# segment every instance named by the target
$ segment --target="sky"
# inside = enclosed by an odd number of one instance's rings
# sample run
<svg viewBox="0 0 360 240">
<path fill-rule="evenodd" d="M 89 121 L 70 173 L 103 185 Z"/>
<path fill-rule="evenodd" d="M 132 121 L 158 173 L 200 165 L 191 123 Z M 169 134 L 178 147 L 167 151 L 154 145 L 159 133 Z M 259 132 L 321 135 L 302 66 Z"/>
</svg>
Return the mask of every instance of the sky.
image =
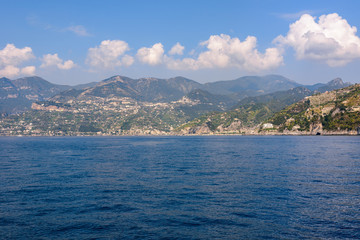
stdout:
<svg viewBox="0 0 360 240">
<path fill-rule="evenodd" d="M 148 77 L 167 78 L 182 76 L 202 83 L 223 80 L 235 79 L 242 76 L 255 75 L 279 74 L 303 84 L 324 83 L 338 77 L 353 83 L 360 83 L 360 34 L 356 31 L 360 26 L 360 1 L 355 0 L 333 1 L 280 1 L 270 0 L 234 1 L 228 0 L 214 1 L 208 0 L 156 1 L 138 0 L 120 1 L 102 0 L 52 1 L 34 0 L 30 1 L 0 0 L 1 11 L 0 18 L 0 76 L 12 79 L 28 76 L 39 76 L 53 83 L 73 85 L 102 80 L 115 75 L 120 75 L 135 78 Z"/>
</svg>

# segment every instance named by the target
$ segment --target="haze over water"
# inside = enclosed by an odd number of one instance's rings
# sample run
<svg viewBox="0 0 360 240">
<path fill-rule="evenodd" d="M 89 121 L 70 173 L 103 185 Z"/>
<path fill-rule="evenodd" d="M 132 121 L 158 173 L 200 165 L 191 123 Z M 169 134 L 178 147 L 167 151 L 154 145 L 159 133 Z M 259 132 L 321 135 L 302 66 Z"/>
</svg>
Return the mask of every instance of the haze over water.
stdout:
<svg viewBox="0 0 360 240">
<path fill-rule="evenodd" d="M 0 238 L 5 239 L 33 238 L 38 239 L 116 239 L 249 239 L 360 238 L 360 137 L 276 137 L 228 136 L 198 137 L 72 137 L 0 138 Z"/>
</svg>

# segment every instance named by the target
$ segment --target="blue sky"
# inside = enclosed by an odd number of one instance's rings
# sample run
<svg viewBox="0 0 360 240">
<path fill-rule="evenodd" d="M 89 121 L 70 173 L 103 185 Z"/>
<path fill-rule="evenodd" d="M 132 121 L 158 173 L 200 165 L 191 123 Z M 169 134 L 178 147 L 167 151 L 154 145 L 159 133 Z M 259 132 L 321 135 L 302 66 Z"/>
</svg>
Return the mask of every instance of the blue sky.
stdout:
<svg viewBox="0 0 360 240">
<path fill-rule="evenodd" d="M 113 75 L 122 75 L 135 78 L 144 77 L 153 77 L 168 78 L 176 76 L 183 76 L 201 82 L 233 79 L 246 75 L 280 74 L 301 83 L 326 82 L 336 77 L 342 77 L 345 81 L 360 82 L 360 34 L 354 30 L 360 27 L 360 17 L 356 10 L 360 8 L 360 1 L 226 1 L 108 1 L 31 1 L 1 0 L 0 31 L 0 75 L 14 79 L 22 76 L 37 75 L 55 83 L 70 85 L 102 80 Z"/>
</svg>

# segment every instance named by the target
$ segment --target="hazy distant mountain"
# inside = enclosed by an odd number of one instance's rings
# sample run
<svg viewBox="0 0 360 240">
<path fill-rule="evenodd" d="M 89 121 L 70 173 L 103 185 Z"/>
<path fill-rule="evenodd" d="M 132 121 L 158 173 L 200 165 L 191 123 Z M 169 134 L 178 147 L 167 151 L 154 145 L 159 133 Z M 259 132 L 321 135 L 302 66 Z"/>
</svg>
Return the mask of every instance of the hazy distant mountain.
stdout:
<svg viewBox="0 0 360 240">
<path fill-rule="evenodd" d="M 0 113 L 14 113 L 24 111 L 30 108 L 32 102 L 45 100 L 65 90 L 70 88 L 70 86 L 53 84 L 39 77 L 33 76 L 35 77 L 28 77 L 12 80 L 5 78 L 0 78 Z"/>
<path fill-rule="evenodd" d="M 130 97 L 139 101 L 158 102 L 167 102 L 177 100 L 181 98 L 193 90 L 201 87 L 201 84 L 191 80 L 181 77 L 167 79 L 147 78 L 133 79 L 121 76 L 115 76 L 104 80 L 92 87 L 78 91 L 68 90 L 54 97 L 55 100 L 65 99 L 69 99 L 73 93 L 73 98 L 98 97 Z"/>
<path fill-rule="evenodd" d="M 253 76 L 243 77 L 235 80 L 214 82 L 212 83 L 201 84 L 192 80 L 182 77 L 177 77 L 168 79 L 148 78 L 133 79 L 121 76 L 115 76 L 104 80 L 94 86 L 87 89 L 76 97 L 93 96 L 99 96 L 97 97 L 107 96 L 130 97 L 141 101 L 158 102 L 167 102 L 177 100 L 194 90 L 198 89 L 206 91 L 214 95 L 227 95 L 236 100 L 240 100 L 248 96 L 255 96 L 282 90 L 286 90 L 301 85 L 284 77 L 276 75 L 269 75 L 263 77 Z M 61 99 L 61 96 L 56 96 L 57 99 Z"/>
<path fill-rule="evenodd" d="M 206 103 L 203 108 L 210 109 L 227 109 L 238 101 L 247 97 L 264 95 L 278 91 L 290 89 L 301 85 L 280 75 L 268 75 L 266 76 L 246 76 L 233 80 L 216 82 L 201 84 L 195 81 L 182 77 L 177 77 L 168 79 L 148 78 L 133 79 L 122 76 L 114 76 L 99 82 L 94 82 L 73 86 L 53 84 L 39 77 L 28 77 L 12 80 L 5 78 L 1 78 L 0 85 L 0 113 L 13 113 L 23 111 L 29 108 L 32 102 L 37 101 L 43 101 L 49 99 L 56 101 L 65 102 L 71 99 L 80 99 L 96 97 L 104 98 L 113 97 L 128 97 L 136 101 L 164 103 L 178 100 L 186 96 L 189 98 L 198 98 L 199 102 Z M 343 83 L 341 79 L 335 79 L 326 84 L 319 84 L 304 86 L 313 91 L 323 92 L 348 86 L 350 83 Z"/>
<path fill-rule="evenodd" d="M 85 96 L 106 97 L 110 97 L 114 96 L 119 97 L 131 97 L 133 98 L 140 94 L 134 89 L 132 87 L 129 82 L 130 81 L 125 80 L 118 76 L 107 79 L 92 87 L 86 89 L 78 96 Z"/>
<path fill-rule="evenodd" d="M 297 87 L 292 89 L 284 91 L 280 91 L 264 95 L 256 96 L 252 97 L 248 97 L 242 100 L 236 105 L 232 108 L 235 109 L 245 105 L 265 104 L 272 110 L 270 111 L 275 112 L 279 111 L 285 107 L 302 99 L 307 96 L 309 96 L 313 94 L 313 92 L 308 89 L 304 87 Z"/>
<path fill-rule="evenodd" d="M 309 90 L 316 91 L 323 93 L 323 92 L 330 91 L 346 87 L 347 87 L 353 84 L 346 82 L 344 83 L 341 78 L 336 78 L 332 80 L 325 84 L 323 83 L 319 83 L 312 85 L 305 85 L 303 86 L 309 89 Z"/>
<path fill-rule="evenodd" d="M 71 86 L 54 84 L 47 81 L 42 78 L 36 76 L 32 77 L 29 77 L 21 78 L 14 80 L 12 80 L 12 82 L 17 88 L 20 93 L 20 94 L 24 96 L 30 100 L 35 100 L 37 101 L 46 99 L 55 95 L 61 92 L 70 88 L 70 87 Z"/>
<path fill-rule="evenodd" d="M 3 77 L 4 78 L 0 78 L 0 99 L 4 99 L 10 97 L 11 99 L 11 95 L 17 95 L 18 93 L 18 91 L 16 87 L 11 81 L 10 79 Z"/>
<path fill-rule="evenodd" d="M 80 84 L 72 86 L 69 86 L 73 89 L 74 89 L 78 90 L 87 88 L 97 86 L 95 85 L 99 84 L 99 82 L 89 82 L 91 83 Z"/>
<path fill-rule="evenodd" d="M 22 111 L 23 110 L 30 107 L 31 103 L 31 101 L 21 95 L 17 88 L 12 82 L 10 79 L 4 78 L 0 78 L 0 115 L 5 115 L 9 113 Z"/>
<path fill-rule="evenodd" d="M 204 84 L 203 89 L 208 91 L 214 94 L 219 94 L 223 95 L 234 94 L 240 99 L 250 96 L 255 96 L 269 93 L 277 91 L 287 90 L 301 85 L 289 79 L 279 75 L 268 75 L 266 76 L 247 76 L 239 78 L 234 80 L 213 82 Z"/>
<path fill-rule="evenodd" d="M 353 85 L 351 83 L 347 82 L 344 83 L 341 78 L 337 78 L 329 82 L 323 86 L 318 88 L 317 91 L 321 92 L 322 93 L 328 91 L 330 91 L 346 87 Z"/>
<path fill-rule="evenodd" d="M 189 79 L 182 77 L 176 77 L 174 78 L 167 79 L 147 78 L 143 78 L 136 80 L 131 81 L 130 83 L 133 87 L 135 89 L 141 94 L 140 98 L 145 101 L 158 102 L 165 102 L 177 100 L 179 99 L 193 90 L 200 88 L 201 84 Z"/>
</svg>

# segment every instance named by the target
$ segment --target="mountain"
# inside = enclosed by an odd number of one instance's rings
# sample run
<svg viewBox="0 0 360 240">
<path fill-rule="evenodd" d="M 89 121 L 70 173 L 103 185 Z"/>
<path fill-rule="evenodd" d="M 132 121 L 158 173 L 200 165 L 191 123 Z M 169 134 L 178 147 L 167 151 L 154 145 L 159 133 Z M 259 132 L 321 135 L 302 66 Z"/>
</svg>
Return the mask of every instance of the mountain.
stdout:
<svg viewBox="0 0 360 240">
<path fill-rule="evenodd" d="M 70 91 L 74 94 L 73 98 L 100 97 L 129 97 L 138 101 L 157 102 L 168 102 L 178 100 L 193 90 L 201 87 L 202 85 L 192 80 L 181 77 L 172 78 L 168 79 L 148 78 L 133 79 L 122 76 L 114 76 L 98 83 L 94 86 L 84 89 L 82 91 Z M 57 100 L 70 98 L 69 91 L 57 95 L 53 99 Z"/>
<path fill-rule="evenodd" d="M 103 98 L 108 97 L 130 97 L 135 98 L 140 94 L 136 90 L 132 88 L 132 87 L 127 79 L 123 80 L 120 76 L 116 76 L 111 78 L 103 81 L 93 87 L 87 88 L 83 90 L 79 97 L 84 97 L 88 96 L 101 97 Z"/>
<path fill-rule="evenodd" d="M 341 78 L 337 78 L 330 81 L 326 84 L 317 84 L 309 86 L 301 86 L 285 91 L 281 91 L 273 93 L 250 97 L 247 97 L 239 101 L 230 111 L 222 112 L 213 112 L 195 119 L 185 124 L 177 129 L 180 133 L 191 134 L 230 133 L 238 133 L 242 132 L 254 134 L 256 126 L 284 108 L 303 99 L 316 93 L 324 92 L 349 86 L 351 83 L 344 83 Z M 277 75 L 270 75 L 275 78 Z"/>
<path fill-rule="evenodd" d="M 242 100 L 235 105 L 232 110 L 224 112 L 214 112 L 200 117 L 189 122 L 178 128 L 179 132 L 187 134 L 212 133 L 233 133 L 235 132 L 240 133 L 242 128 L 254 127 L 285 107 L 302 99 L 312 94 L 313 92 L 303 87 L 298 87 L 285 91 L 281 91 L 269 94 L 253 97 L 248 97 Z"/>
<path fill-rule="evenodd" d="M 347 87 L 352 85 L 351 83 L 347 82 L 344 83 L 341 78 L 336 78 L 334 79 L 323 86 L 318 88 L 317 91 L 323 93 L 327 91 L 330 91 L 338 89 Z"/>
<path fill-rule="evenodd" d="M 304 87 L 305 87 L 312 91 L 315 91 L 323 93 L 323 92 L 330 91 L 338 89 L 347 87 L 353 84 L 346 82 L 344 83 L 341 78 L 336 78 L 332 80 L 325 84 L 321 83 L 319 83 L 312 85 L 304 85 Z"/>
<path fill-rule="evenodd" d="M 21 94 L 17 88 L 10 79 L 4 78 L 0 78 L 0 114 L 1 116 L 5 116 L 9 113 L 14 112 L 18 112 L 30 107 L 31 103 L 26 97 Z"/>
<path fill-rule="evenodd" d="M 99 82 L 89 82 L 91 83 L 80 84 L 72 86 L 69 87 L 76 90 L 78 90 L 84 89 L 96 86 Z"/>
<path fill-rule="evenodd" d="M 41 101 L 48 98 L 53 96 L 61 92 L 70 88 L 70 86 L 64 85 L 59 85 L 51 83 L 47 81 L 42 78 L 35 76 L 33 77 L 29 77 L 21 78 L 14 80 L 12 80 L 12 82 L 16 87 L 21 95 L 25 96 L 26 98 L 30 100 Z"/>
<path fill-rule="evenodd" d="M 245 76 L 234 80 L 226 81 L 221 81 L 209 83 L 204 84 L 203 89 L 210 92 L 214 94 L 228 95 L 231 94 L 235 95 L 239 99 L 241 99 L 250 96 L 255 96 L 269 93 L 278 91 L 287 90 L 301 85 L 289 79 L 279 75 L 268 75 L 266 76 Z"/>
<path fill-rule="evenodd" d="M 346 134 L 351 133 L 356 135 L 356 131 L 360 131 L 360 83 L 349 87 L 314 95 L 306 98 L 301 101 L 294 104 L 277 113 L 267 121 L 273 125 L 274 131 L 289 133 L 310 134 L 337 134 L 341 133 Z"/>
<path fill-rule="evenodd" d="M 217 82 L 202 84 L 183 77 L 177 77 L 168 79 L 148 78 L 133 79 L 122 76 L 115 76 L 104 80 L 100 82 L 95 82 L 73 86 L 53 84 L 39 77 L 28 77 L 12 80 L 3 78 L 0 88 L 0 112 L 8 114 L 19 112 L 27 110 L 31 106 L 32 102 L 50 99 L 56 101 L 65 102 L 71 100 L 98 97 L 102 98 L 111 96 L 114 97 L 129 97 L 137 101 L 150 102 L 169 102 L 178 100 L 195 90 L 201 90 L 208 93 L 208 98 L 212 94 L 211 98 L 218 99 L 220 95 L 223 95 L 223 103 L 220 109 L 228 108 L 237 101 L 247 96 L 255 96 L 277 91 L 283 89 L 288 89 L 300 85 L 280 75 L 270 75 L 262 77 L 252 76 L 243 77 L 235 80 Z M 205 106 L 209 107 L 210 103 Z M 218 102 L 213 104 L 218 105 Z"/>
<path fill-rule="evenodd" d="M 3 77 L 4 78 L 0 78 L 0 99 L 13 98 L 15 98 L 18 93 L 18 91 L 16 87 L 12 82 L 10 79 Z"/>
<path fill-rule="evenodd" d="M 201 84 L 186 78 L 179 77 L 167 79 L 147 78 L 133 79 L 121 76 L 111 77 L 84 89 L 75 89 L 68 86 L 55 86 L 42 79 L 22 79 L 15 81 L 4 78 L 0 79 L 0 93 L 2 106 L 5 110 L 1 113 L 0 126 L 0 135 L 91 135 L 98 134 L 105 135 L 164 134 L 210 134 L 235 133 L 256 134 L 260 131 L 267 133 L 274 130 L 276 135 L 287 127 L 270 119 L 288 106 L 315 93 L 321 95 L 318 89 L 335 88 L 344 85 L 341 79 L 335 79 L 326 84 L 314 86 L 314 92 L 302 86 L 261 95 L 259 89 L 263 91 L 272 91 L 282 83 L 287 87 L 298 84 L 275 75 L 257 77 L 253 82 L 253 77 L 245 77 L 238 80 Z M 6 116 L 6 107 L 18 112 L 24 111 L 19 106 L 31 107 L 30 111 Z M 205 90 L 210 87 L 221 91 L 227 88 L 228 95 L 218 94 Z M 61 87 L 65 90 L 49 98 L 45 98 L 57 91 L 61 91 Z M 240 91 L 257 95 L 245 97 Z M 270 79 L 268 84 L 263 84 L 263 79 Z M 29 94 L 39 94 L 31 99 Z M 37 97 L 41 101 L 34 101 Z"/>
<path fill-rule="evenodd" d="M 285 91 L 280 91 L 273 93 L 253 97 L 249 97 L 242 100 L 236 105 L 232 108 L 235 108 L 233 109 L 240 108 L 243 106 L 250 105 L 262 104 L 266 104 L 272 112 L 277 112 L 281 110 L 285 107 L 303 99 L 304 98 L 313 94 L 313 92 L 308 89 L 304 87 L 298 87 Z"/>
<path fill-rule="evenodd" d="M 216 110 L 226 110 L 233 106 L 233 105 L 237 103 L 237 101 L 231 97 L 226 95 L 219 95 L 213 94 L 207 91 L 199 89 L 196 89 L 187 94 L 186 97 L 191 100 L 200 102 L 204 104 L 208 104 L 214 106 L 218 106 L 219 109 Z"/>
<path fill-rule="evenodd" d="M 73 86 L 65 85 L 54 84 L 49 82 L 41 77 L 34 76 L 32 77 L 26 77 L 13 80 L 6 78 L 0 78 L 0 114 L 5 115 L 9 114 L 16 113 L 28 110 L 33 102 L 38 101 L 43 101 L 48 99 L 60 93 L 61 92 L 73 89 L 72 91 L 77 90 L 83 89 L 95 86 L 98 82 L 93 82 L 85 84 L 81 84 Z"/>
<path fill-rule="evenodd" d="M 70 88 L 70 86 L 53 84 L 39 77 L 33 76 L 35 77 L 28 77 L 12 80 L 5 78 L 0 78 L 0 111 L 1 115 L 15 113 L 25 111 L 30 108 L 32 102 L 37 101 L 42 101 L 63 91 Z"/>
<path fill-rule="evenodd" d="M 143 78 L 134 80 L 130 82 L 134 89 L 136 89 L 140 94 L 139 99 L 144 101 L 155 102 L 165 102 L 174 101 L 179 99 L 193 90 L 200 88 L 201 84 L 189 79 L 182 77 L 177 77 L 168 79 L 147 78 Z"/>
<path fill-rule="evenodd" d="M 201 84 L 192 80 L 182 77 L 177 77 L 168 79 L 148 78 L 133 79 L 122 76 L 114 76 L 104 80 L 92 87 L 88 88 L 78 95 L 73 97 L 102 97 L 106 96 L 123 97 L 130 97 L 139 101 L 156 102 L 167 102 L 179 100 L 184 96 L 197 89 L 202 90 L 214 95 L 226 95 L 226 99 L 232 98 L 234 102 L 248 96 L 255 96 L 282 90 L 287 90 L 301 85 L 279 75 L 270 75 L 262 77 L 252 76 L 243 77 L 235 80 L 214 82 L 212 83 Z M 56 96 L 55 99 L 69 99 L 69 92 L 66 92 L 67 97 L 60 96 Z"/>
</svg>

